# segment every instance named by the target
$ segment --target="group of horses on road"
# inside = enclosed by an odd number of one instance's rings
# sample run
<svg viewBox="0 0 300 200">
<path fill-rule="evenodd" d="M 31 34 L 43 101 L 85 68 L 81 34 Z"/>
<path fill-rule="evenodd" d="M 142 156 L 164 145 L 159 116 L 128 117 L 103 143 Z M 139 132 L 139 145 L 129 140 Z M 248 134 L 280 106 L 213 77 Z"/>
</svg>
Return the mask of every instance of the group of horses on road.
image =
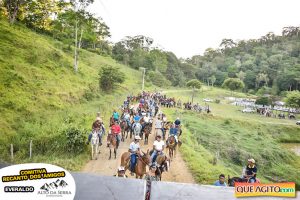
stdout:
<svg viewBox="0 0 300 200">
<path fill-rule="evenodd" d="M 143 118 L 144 117 L 143 113 L 151 113 L 153 118 L 162 113 L 158 113 L 158 110 L 154 109 L 152 112 L 150 105 L 146 102 L 150 99 L 158 103 L 158 105 L 169 108 L 180 106 L 181 108 L 181 103 L 180 99 L 176 104 L 175 98 L 167 98 L 166 96 L 159 93 L 148 93 L 144 92 L 136 96 L 129 96 L 127 106 L 123 106 L 123 112 L 121 116 L 119 121 L 121 129 L 121 141 L 124 142 L 128 137 L 128 135 L 130 139 L 137 135 L 144 139 L 144 144 L 147 145 L 149 137 L 152 131 L 152 125 L 153 119 L 149 122 L 142 129 L 142 126 L 145 122 Z M 174 135 L 168 138 L 168 143 L 167 147 L 169 150 L 169 156 L 163 154 L 156 157 L 157 169 L 156 174 L 159 178 L 161 180 L 163 172 L 168 171 L 170 167 L 170 163 L 172 159 L 175 155 L 176 146 L 181 146 L 178 144 L 176 144 Z M 152 152 L 148 149 L 146 152 L 142 151 L 142 153 L 138 156 L 136 164 L 135 169 L 136 178 L 142 178 L 146 173 L 146 167 L 151 165 L 151 158 L 150 156 Z M 141 115 L 140 123 L 142 125 L 136 129 L 132 126 L 133 122 L 129 125 L 123 117 L 126 112 L 130 112 L 130 116 L 131 120 L 137 112 Z M 110 153 L 109 160 L 111 157 L 112 148 L 114 150 L 115 158 L 116 160 L 117 148 L 117 139 L 112 134 L 108 134 L 107 139 L 107 145 L 110 149 Z M 125 169 L 125 171 L 130 168 L 130 151 L 124 152 L 121 156 L 121 164 Z M 93 132 L 91 140 L 92 146 L 92 151 L 97 152 L 99 148 L 98 144 L 102 143 L 100 138 L 97 143 L 97 134 Z M 244 180 L 238 177 L 228 177 L 229 186 L 234 186 L 234 182 L 243 182 Z M 102 131 L 102 125 L 96 120 L 93 124 L 93 128 L 96 126 L 98 131 Z M 168 121 L 164 123 L 163 132 L 165 132 L 169 129 L 172 122 Z M 142 99 L 148 100 L 143 103 L 143 106 L 128 106 L 138 102 Z M 114 124 L 113 117 L 110 120 L 110 126 Z M 93 153 L 92 154 L 92 159 L 94 158 Z M 187 102 L 184 106 L 188 105 Z M 180 132 L 181 135 L 181 129 Z"/>
<path fill-rule="evenodd" d="M 278 114 L 274 112 L 275 111 L 268 108 L 263 107 L 261 108 L 257 108 L 256 111 L 259 115 L 263 115 L 263 116 L 276 118 L 278 117 L 280 119 L 285 119 L 287 117 L 289 119 L 296 119 L 296 116 L 292 113 L 288 113 L 287 116 L 282 112 L 281 112 Z"/>
<path fill-rule="evenodd" d="M 149 135 L 152 133 L 154 117 L 158 115 L 162 115 L 155 107 L 153 110 L 149 104 L 149 100 L 154 101 L 160 106 L 168 107 L 169 108 L 174 107 L 175 103 L 175 98 L 166 98 L 158 93 L 148 93 L 144 92 L 136 96 L 128 96 L 126 104 L 122 105 L 122 113 L 118 123 L 121 129 L 121 142 L 124 142 L 127 138 L 131 139 L 138 135 L 144 140 L 144 145 L 147 145 L 149 140 Z M 97 119 L 97 118 L 101 116 L 97 116 L 96 121 L 93 124 L 93 129 L 98 130 L 92 132 L 91 145 L 92 143 L 92 159 L 97 158 L 97 154 L 96 152 L 100 153 L 99 148 L 101 144 L 102 137 L 104 134 L 102 127 L 103 123 L 101 124 Z M 135 168 L 135 173 L 137 178 L 141 178 L 146 172 L 146 166 L 149 166 L 150 162 L 150 156 L 153 152 L 147 149 L 147 152 L 143 152 L 138 157 L 137 162 Z M 158 155 L 156 159 L 157 167 L 157 176 L 161 179 L 162 172 L 170 170 L 169 169 L 171 158 L 164 154 L 162 155 Z M 107 134 L 107 146 L 109 149 L 109 160 L 112 156 L 112 150 L 114 153 L 114 157 L 116 160 L 118 147 L 117 144 L 117 138 L 112 134 Z M 124 152 L 121 157 L 121 166 L 124 166 L 126 170 L 129 168 L 130 152 Z M 173 157 L 176 146 L 174 137 L 170 137 L 168 149 L 169 149 L 169 156 Z M 163 123 L 163 138 L 164 140 L 167 131 L 173 122 L 167 121 Z M 113 117 L 111 117 L 109 123 L 110 128 L 114 125 L 115 121 Z M 137 115 L 141 116 L 139 122 L 134 122 L 133 118 Z M 128 113 L 130 114 L 130 123 L 123 117 Z M 145 120 L 145 114 L 150 115 L 147 123 Z M 139 102 L 144 99 L 143 103 Z M 99 132 L 101 133 L 99 138 Z"/>
</svg>

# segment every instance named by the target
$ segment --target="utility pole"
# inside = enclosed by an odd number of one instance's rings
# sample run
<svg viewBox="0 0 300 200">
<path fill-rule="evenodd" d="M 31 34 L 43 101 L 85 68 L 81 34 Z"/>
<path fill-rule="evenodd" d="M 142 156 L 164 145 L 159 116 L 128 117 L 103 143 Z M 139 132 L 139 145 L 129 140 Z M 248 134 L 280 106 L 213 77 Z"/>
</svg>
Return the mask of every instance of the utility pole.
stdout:
<svg viewBox="0 0 300 200">
<path fill-rule="evenodd" d="M 193 102 L 194 95 L 195 87 L 193 87 L 192 96 L 192 101 L 190 102 L 194 103 Z"/>
<path fill-rule="evenodd" d="M 142 91 L 144 91 L 144 84 L 145 74 L 146 68 L 142 67 L 139 68 L 143 70 L 142 83 Z"/>
</svg>

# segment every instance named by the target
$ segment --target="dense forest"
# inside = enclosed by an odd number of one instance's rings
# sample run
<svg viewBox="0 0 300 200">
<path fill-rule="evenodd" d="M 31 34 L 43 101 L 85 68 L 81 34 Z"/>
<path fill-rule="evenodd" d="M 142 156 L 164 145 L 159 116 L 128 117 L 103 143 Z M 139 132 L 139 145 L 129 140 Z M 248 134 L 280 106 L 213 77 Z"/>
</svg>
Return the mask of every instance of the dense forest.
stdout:
<svg viewBox="0 0 300 200">
<path fill-rule="evenodd" d="M 119 62 L 136 69 L 146 68 L 147 80 L 157 86 L 185 86 L 188 81 L 192 79 L 198 79 L 204 84 L 211 86 L 221 86 L 227 78 L 231 78 L 240 79 L 244 84 L 244 92 L 261 95 L 265 94 L 278 95 L 285 95 L 284 91 L 288 91 L 299 90 L 300 84 L 300 28 L 295 26 L 285 27 L 282 30 L 282 35 L 276 35 L 270 32 L 258 39 L 235 41 L 232 39 L 223 39 L 220 43 L 219 49 L 207 48 L 203 55 L 195 55 L 188 59 L 177 58 L 175 54 L 171 52 L 162 50 L 153 45 L 154 39 L 142 35 L 134 36 L 128 36 L 113 45 L 106 39 L 110 37 L 109 28 L 102 19 L 87 11 L 87 7 L 94 2 L 91 0 L 72 0 L 68 1 L 62 0 L 46 0 L 42 1 L 32 0 L 4 0 L 0 2 L 0 14 L 1 18 L 7 18 L 11 24 L 16 23 L 20 23 L 40 33 L 46 34 L 67 44 L 69 49 L 74 48 L 74 70 L 77 71 L 80 58 L 79 54 L 81 48 L 103 55 L 110 56 Z"/>
</svg>

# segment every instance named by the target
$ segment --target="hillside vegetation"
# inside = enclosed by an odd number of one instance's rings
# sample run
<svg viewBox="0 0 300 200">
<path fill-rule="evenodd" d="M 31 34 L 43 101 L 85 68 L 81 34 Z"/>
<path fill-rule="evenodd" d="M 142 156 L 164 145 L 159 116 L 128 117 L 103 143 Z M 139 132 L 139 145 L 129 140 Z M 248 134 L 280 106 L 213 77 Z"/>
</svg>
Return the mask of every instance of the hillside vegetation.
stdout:
<svg viewBox="0 0 300 200">
<path fill-rule="evenodd" d="M 282 143 L 291 142 L 296 143 L 300 143 L 300 128 L 296 125 L 294 120 L 268 118 L 255 114 L 242 113 L 240 107 L 228 105 L 223 98 L 231 95 L 227 90 L 203 88 L 203 91 L 199 91 L 195 94 L 194 103 L 199 102 L 201 106 L 210 105 L 213 114 L 208 114 L 204 112 L 199 114 L 191 111 L 185 111 L 178 109 L 164 109 L 165 112 L 174 119 L 179 116 L 183 123 L 183 134 L 182 138 L 183 144 L 180 150 L 196 178 L 197 181 L 201 183 L 210 184 L 222 173 L 233 176 L 240 176 L 242 171 L 242 167 L 245 166 L 247 159 L 252 157 L 256 160 L 259 171 L 258 176 L 263 182 L 270 182 L 276 180 L 285 180 L 297 182 L 298 191 L 300 188 L 299 175 L 300 157 L 294 153 L 282 147 Z M 179 98 L 184 102 L 191 100 L 192 91 L 182 91 L 178 90 L 168 92 L 167 95 Z M 206 103 L 202 101 L 203 98 L 220 99 L 222 103 Z M 248 97 L 244 94 L 238 93 L 237 96 L 244 97 Z"/>
<path fill-rule="evenodd" d="M 81 153 L 73 152 L 73 156 L 65 155 L 64 148 L 68 148 L 66 141 L 66 136 L 64 131 L 73 128 L 78 128 L 85 137 L 90 127 L 91 123 L 96 116 L 96 111 L 101 111 L 101 114 L 106 120 L 113 107 L 117 107 L 127 94 L 131 93 L 135 93 L 140 90 L 141 76 L 141 72 L 119 64 L 109 57 L 104 57 L 84 50 L 80 50 L 79 68 L 76 74 L 73 69 L 73 49 L 68 45 L 45 36 L 37 34 L 21 25 L 16 25 L 12 26 L 5 21 L 0 21 L 0 102 L 0 127 L 1 131 L 0 144 L 0 160 L 9 160 L 10 144 L 14 144 L 15 158 L 14 162 L 22 161 L 28 157 L 29 153 L 29 141 L 33 139 L 33 153 L 35 161 L 43 161 L 43 159 L 50 159 L 62 160 L 56 162 L 67 162 L 68 160 L 79 161 L 81 160 L 72 157 Z M 111 66 L 118 67 L 125 73 L 126 77 L 125 83 L 113 93 L 105 93 L 99 90 L 99 79 L 98 75 L 99 71 L 102 66 Z M 73 163 L 70 167 L 79 167 Z M 47 155 L 52 155 L 48 158 Z"/>
</svg>

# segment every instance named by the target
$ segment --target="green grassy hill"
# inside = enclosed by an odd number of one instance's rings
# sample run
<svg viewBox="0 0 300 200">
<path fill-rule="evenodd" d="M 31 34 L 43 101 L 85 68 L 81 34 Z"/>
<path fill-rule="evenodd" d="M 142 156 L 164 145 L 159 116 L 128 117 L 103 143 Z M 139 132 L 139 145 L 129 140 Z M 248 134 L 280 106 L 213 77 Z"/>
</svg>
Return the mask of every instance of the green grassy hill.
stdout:
<svg viewBox="0 0 300 200">
<path fill-rule="evenodd" d="M 141 72 L 119 64 L 109 57 L 103 57 L 84 50 L 80 50 L 79 69 L 77 75 L 73 69 L 73 50 L 68 46 L 49 37 L 37 34 L 21 25 L 10 26 L 6 21 L 0 21 L 0 115 L 0 160 L 9 161 L 10 144 L 14 144 L 15 158 L 13 162 L 22 162 L 28 158 L 29 141 L 33 139 L 33 161 L 47 161 L 62 165 L 71 169 L 76 169 L 81 166 L 74 163 L 83 160 L 77 158 L 80 153 L 69 154 L 61 153 L 66 144 L 64 131 L 72 127 L 78 128 L 85 134 L 91 127 L 91 123 L 96 116 L 96 111 L 101 111 L 106 121 L 113 108 L 118 106 L 124 99 L 126 94 L 135 93 L 140 90 Z M 112 94 L 106 94 L 98 90 L 98 73 L 100 68 L 107 65 L 119 67 L 126 75 L 126 82 Z"/>
<path fill-rule="evenodd" d="M 230 105 L 222 98 L 231 96 L 231 92 L 217 88 L 210 88 L 204 87 L 202 91 L 197 91 L 194 98 L 194 103 L 198 102 L 201 106 L 209 104 L 213 114 L 199 113 L 177 109 L 164 109 L 170 120 L 174 120 L 178 115 L 183 123 L 183 134 L 182 138 L 183 144 L 180 150 L 183 154 L 185 160 L 195 176 L 195 178 L 199 183 L 212 184 L 214 180 L 218 179 L 218 175 L 222 173 L 233 176 L 240 176 L 242 171 L 242 167 L 245 166 L 248 158 L 253 157 L 257 162 L 259 171 L 258 176 L 264 183 L 276 180 L 286 180 L 296 182 L 298 191 L 300 188 L 300 172 L 299 174 L 300 158 L 295 153 L 284 147 L 284 143 L 298 143 L 300 148 L 300 127 L 295 124 L 295 120 L 272 118 L 267 118 L 257 114 L 241 113 L 242 107 Z M 167 92 L 167 96 L 179 98 L 184 102 L 191 101 L 192 91 L 182 90 Z M 220 99 L 220 103 L 207 103 L 203 102 L 203 98 Z M 241 93 L 236 93 L 235 95 L 243 98 L 252 97 Z"/>
</svg>

